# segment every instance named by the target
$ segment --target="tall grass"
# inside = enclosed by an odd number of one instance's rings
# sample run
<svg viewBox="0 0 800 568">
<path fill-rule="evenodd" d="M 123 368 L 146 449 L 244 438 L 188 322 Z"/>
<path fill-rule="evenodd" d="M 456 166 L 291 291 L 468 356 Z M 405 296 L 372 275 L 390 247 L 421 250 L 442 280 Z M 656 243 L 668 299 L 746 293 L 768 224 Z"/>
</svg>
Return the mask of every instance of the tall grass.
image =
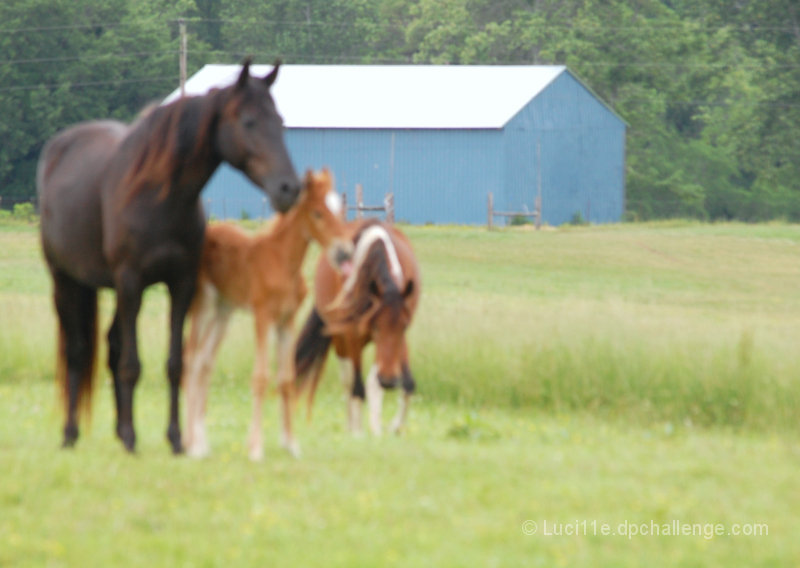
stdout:
<svg viewBox="0 0 800 568">
<path fill-rule="evenodd" d="M 339 566 L 789 566 L 798 564 L 797 426 L 796 332 L 800 306 L 796 257 L 800 228 L 784 225 L 699 225 L 682 223 L 580 228 L 538 233 L 520 230 L 490 232 L 476 228 L 407 228 L 421 261 L 424 279 L 423 303 L 410 335 L 413 367 L 419 387 L 404 437 L 354 439 L 345 432 L 344 404 L 333 364 L 317 398 L 313 423 L 296 422 L 305 457 L 296 461 L 270 443 L 265 464 L 249 463 L 245 445 L 250 406 L 249 376 L 253 358 L 252 319 L 240 314 L 232 323 L 212 380 L 207 414 L 212 456 L 201 462 L 173 458 L 165 441 L 167 401 L 164 373 L 167 339 L 166 295 L 162 286 L 148 291 L 139 321 L 143 370 L 135 407 L 139 456 L 127 456 L 113 436 L 114 410 L 107 372 L 98 386 L 92 429 L 84 428 L 75 451 L 58 451 L 60 416 L 52 383 L 55 324 L 47 280 L 33 226 L 0 227 L 0 566 L 260 566 L 264 565 Z M 769 535 L 739 537 L 594 535 L 546 536 L 543 523 L 650 524 L 676 522 L 705 524 L 763 523 Z M 278 404 L 265 405 L 265 430 L 277 440 Z M 113 300 L 107 292 L 101 301 L 104 326 L 109 322 Z M 539 523 L 540 533 L 526 536 L 521 530 L 526 520 Z"/>
<path fill-rule="evenodd" d="M 412 229 L 426 273 L 425 302 L 413 335 L 414 353 L 424 393 L 437 399 L 472 405 L 522 406 L 554 411 L 578 409 L 651 421 L 796 430 L 800 388 L 793 376 L 800 360 L 795 344 L 799 307 L 800 266 L 796 261 L 800 229 L 794 226 L 690 225 L 675 227 L 653 225 L 561 230 L 557 232 L 505 232 L 480 235 L 475 229 Z"/>
<path fill-rule="evenodd" d="M 800 228 L 792 225 L 662 224 L 577 228 L 538 232 L 522 229 L 488 232 L 479 228 L 406 227 L 422 264 L 423 301 L 410 335 L 413 368 L 422 398 L 477 408 L 486 406 L 529 408 L 547 412 L 578 410 L 648 422 L 798 430 L 796 413 L 800 403 L 800 384 L 794 378 L 800 359 L 795 341 L 800 312 L 800 265 L 796 260 L 800 238 Z M 0 308 L 4 324 L 0 328 L 0 370 L 5 381 L 50 380 L 55 322 L 49 297 L 49 283 L 33 229 L 0 231 Z M 164 289 L 157 287 L 147 293 L 139 326 L 145 375 L 163 381 L 167 326 Z M 216 374 L 247 385 L 252 359 L 252 320 L 244 314 L 235 319 L 221 354 Z M 107 323 L 114 298 L 103 294 L 103 319 Z M 338 394 L 338 379 L 326 379 L 322 390 Z"/>
</svg>

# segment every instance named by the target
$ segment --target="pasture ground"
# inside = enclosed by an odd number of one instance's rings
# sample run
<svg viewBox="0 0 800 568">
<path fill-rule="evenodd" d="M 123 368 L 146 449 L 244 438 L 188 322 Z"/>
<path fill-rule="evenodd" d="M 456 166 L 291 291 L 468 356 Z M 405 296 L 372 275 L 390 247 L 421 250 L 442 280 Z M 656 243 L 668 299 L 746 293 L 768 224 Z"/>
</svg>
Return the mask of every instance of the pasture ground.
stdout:
<svg viewBox="0 0 800 568">
<path fill-rule="evenodd" d="M 353 439 L 344 429 L 344 407 L 333 364 L 321 388 L 312 422 L 297 425 L 304 458 L 295 461 L 277 447 L 276 400 L 268 405 L 265 426 L 270 435 L 264 464 L 249 463 L 244 442 L 250 411 L 248 382 L 252 355 L 251 320 L 238 315 L 223 347 L 212 384 L 208 417 L 213 456 L 200 462 L 170 456 L 165 439 L 167 400 L 164 372 L 166 326 L 164 289 L 149 291 L 140 320 L 144 373 L 137 392 L 138 455 L 128 457 L 114 438 L 111 391 L 106 372 L 99 377 L 91 428 L 85 428 L 75 451 L 59 451 L 60 414 L 52 381 L 54 326 L 47 276 L 39 253 L 35 227 L 10 223 L 0 227 L 0 566 L 172 565 L 440 566 L 791 566 L 800 564 L 800 485 L 796 474 L 800 460 L 798 353 L 800 227 L 789 225 L 707 225 L 679 222 L 534 231 L 439 227 L 406 227 L 420 257 L 425 285 L 422 308 L 411 334 L 412 364 L 419 386 L 404 437 Z M 106 326 L 112 298 L 104 293 L 102 307 Z"/>
</svg>

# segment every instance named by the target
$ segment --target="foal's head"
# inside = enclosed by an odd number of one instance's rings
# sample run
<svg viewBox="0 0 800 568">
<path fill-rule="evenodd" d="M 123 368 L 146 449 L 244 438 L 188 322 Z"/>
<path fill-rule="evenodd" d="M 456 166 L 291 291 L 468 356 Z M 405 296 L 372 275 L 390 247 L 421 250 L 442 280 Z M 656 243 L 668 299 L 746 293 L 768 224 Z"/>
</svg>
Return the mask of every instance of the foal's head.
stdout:
<svg viewBox="0 0 800 568">
<path fill-rule="evenodd" d="M 306 237 L 316 240 L 327 252 L 328 258 L 333 266 L 339 269 L 351 260 L 353 249 L 353 245 L 349 238 L 343 218 L 343 202 L 341 196 L 335 191 L 333 177 L 330 171 L 326 168 L 319 172 L 307 171 L 303 181 L 303 188 L 296 207 L 297 219 L 301 225 Z"/>
<path fill-rule="evenodd" d="M 270 89 L 277 77 L 280 63 L 276 63 L 272 71 L 263 78 L 251 76 L 249 72 L 250 62 L 249 58 L 244 63 L 240 74 L 235 84 L 219 92 L 222 103 L 216 128 L 216 150 L 223 159 L 242 171 L 254 184 L 263 189 L 270 198 L 273 208 L 280 212 L 285 212 L 296 202 L 300 189 L 300 183 L 286 149 L 283 136 L 283 121 L 276 108 Z"/>
</svg>

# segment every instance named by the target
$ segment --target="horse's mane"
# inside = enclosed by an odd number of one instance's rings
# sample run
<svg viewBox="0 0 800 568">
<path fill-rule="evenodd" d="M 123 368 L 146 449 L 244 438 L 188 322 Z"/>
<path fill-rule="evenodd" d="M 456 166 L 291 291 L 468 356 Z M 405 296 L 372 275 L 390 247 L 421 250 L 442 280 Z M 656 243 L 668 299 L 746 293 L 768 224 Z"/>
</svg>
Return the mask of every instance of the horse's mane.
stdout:
<svg viewBox="0 0 800 568">
<path fill-rule="evenodd" d="M 390 255 L 396 256 L 396 252 L 387 250 L 387 243 L 382 239 L 362 238 L 369 228 L 377 227 L 389 234 L 378 222 L 369 222 L 356 234 L 356 250 L 354 254 L 355 264 L 351 276 L 345 283 L 340 293 L 332 302 L 326 317 L 329 328 L 342 324 L 367 322 L 383 307 L 398 309 L 404 305 L 403 293 L 399 286 L 403 284 L 396 280 Z"/>
<path fill-rule="evenodd" d="M 129 188 L 128 199 L 147 187 L 160 189 L 159 199 L 163 199 L 176 179 L 179 171 L 188 158 L 212 158 L 201 154 L 211 152 L 210 146 L 205 145 L 217 120 L 216 110 L 220 103 L 222 90 L 214 90 L 207 95 L 181 98 L 167 105 L 158 106 L 151 103 L 143 108 L 132 123 L 125 142 L 125 150 L 133 154 L 129 167 L 122 181 L 122 185 Z"/>
</svg>

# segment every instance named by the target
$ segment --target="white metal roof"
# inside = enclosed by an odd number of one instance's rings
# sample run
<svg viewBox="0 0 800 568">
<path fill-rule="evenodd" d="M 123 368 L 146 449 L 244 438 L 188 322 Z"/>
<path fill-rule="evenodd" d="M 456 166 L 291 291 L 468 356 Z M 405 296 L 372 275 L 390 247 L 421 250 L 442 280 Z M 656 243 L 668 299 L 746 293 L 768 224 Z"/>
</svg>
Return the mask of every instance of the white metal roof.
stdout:
<svg viewBox="0 0 800 568">
<path fill-rule="evenodd" d="M 500 129 L 534 97 L 567 68 L 563 66 L 430 66 L 426 65 L 396 66 L 283 65 L 273 89 L 273 96 L 287 128 L 388 128 L 429 129 Z M 208 64 L 186 81 L 187 95 L 203 94 L 214 87 L 223 87 L 233 83 L 242 68 L 238 65 Z M 271 69 L 272 65 L 252 65 L 251 73 L 265 76 Z M 178 89 L 168 96 L 165 102 L 171 101 L 180 95 Z"/>
</svg>

